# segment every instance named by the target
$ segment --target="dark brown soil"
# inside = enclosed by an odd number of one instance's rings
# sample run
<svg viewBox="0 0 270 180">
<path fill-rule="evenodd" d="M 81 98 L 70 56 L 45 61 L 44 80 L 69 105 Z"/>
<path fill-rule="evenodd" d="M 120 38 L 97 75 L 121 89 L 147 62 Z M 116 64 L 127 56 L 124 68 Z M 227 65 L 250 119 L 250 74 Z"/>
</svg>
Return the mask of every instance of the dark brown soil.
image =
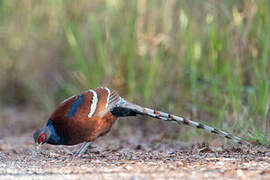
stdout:
<svg viewBox="0 0 270 180">
<path fill-rule="evenodd" d="M 270 150 L 262 147 L 229 147 L 225 148 L 215 147 L 210 147 L 203 145 L 197 145 L 189 146 L 185 144 L 170 144 L 166 142 L 158 142 L 154 140 L 142 139 L 136 140 L 135 136 L 118 138 L 110 136 L 103 137 L 93 144 L 86 154 L 79 158 L 73 158 L 72 153 L 78 150 L 79 146 L 71 146 L 73 147 L 44 145 L 39 149 L 34 145 L 31 133 L 20 136 L 13 136 L 3 138 L 0 142 L 0 179 L 87 179 L 167 179 L 259 179 L 270 179 Z"/>
</svg>

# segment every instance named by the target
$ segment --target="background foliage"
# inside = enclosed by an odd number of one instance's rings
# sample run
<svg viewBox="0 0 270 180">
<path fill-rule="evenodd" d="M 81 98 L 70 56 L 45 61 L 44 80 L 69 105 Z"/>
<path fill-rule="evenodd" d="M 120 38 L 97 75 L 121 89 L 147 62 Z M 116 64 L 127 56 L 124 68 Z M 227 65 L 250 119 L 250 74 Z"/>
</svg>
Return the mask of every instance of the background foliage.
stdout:
<svg viewBox="0 0 270 180">
<path fill-rule="evenodd" d="M 269 119 L 269 81 L 270 77 L 269 64 L 270 3 L 266 0 L 228 0 L 224 1 L 206 0 L 139 0 L 135 1 L 113 0 L 93 0 L 89 1 L 79 0 L 49 0 L 45 1 L 25 0 L 0 0 L 0 102 L 2 109 L 20 109 L 19 114 L 26 111 L 30 113 L 38 112 L 41 117 L 21 124 L 36 127 L 38 123 L 44 122 L 57 103 L 69 96 L 87 89 L 103 85 L 116 89 L 122 96 L 133 102 L 192 118 L 234 133 L 266 143 L 270 126 Z M 167 132 L 170 137 L 188 140 L 198 136 L 202 132 L 193 129 L 181 128 L 154 120 L 142 120 L 122 121 L 117 125 L 119 129 L 138 127 L 144 132 Z M 208 134 L 203 133 L 205 140 L 209 140 Z M 2 124 L 7 120 L 0 117 Z"/>
</svg>

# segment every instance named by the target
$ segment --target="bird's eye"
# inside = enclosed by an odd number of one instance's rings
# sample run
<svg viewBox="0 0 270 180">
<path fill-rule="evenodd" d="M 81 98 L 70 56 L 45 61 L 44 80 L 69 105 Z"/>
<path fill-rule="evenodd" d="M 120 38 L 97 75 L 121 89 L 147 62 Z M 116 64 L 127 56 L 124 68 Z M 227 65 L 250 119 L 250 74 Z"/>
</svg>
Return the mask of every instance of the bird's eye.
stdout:
<svg viewBox="0 0 270 180">
<path fill-rule="evenodd" d="M 38 143 L 41 144 L 42 144 L 46 141 L 47 137 L 45 133 L 43 133 L 43 135 L 42 133 L 38 139 Z"/>
</svg>

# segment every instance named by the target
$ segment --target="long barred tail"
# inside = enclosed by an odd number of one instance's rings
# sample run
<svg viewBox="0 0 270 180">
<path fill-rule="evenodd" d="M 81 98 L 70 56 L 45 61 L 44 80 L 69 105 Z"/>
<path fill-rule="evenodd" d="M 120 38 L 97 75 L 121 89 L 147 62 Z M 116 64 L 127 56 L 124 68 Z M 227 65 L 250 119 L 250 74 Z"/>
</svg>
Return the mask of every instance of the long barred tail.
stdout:
<svg viewBox="0 0 270 180">
<path fill-rule="evenodd" d="M 154 118 L 161 119 L 165 121 L 173 121 L 179 124 L 183 124 L 201 129 L 224 137 L 228 139 L 232 140 L 238 143 L 238 144 L 242 144 L 251 145 L 250 143 L 246 141 L 239 137 L 235 136 L 231 134 L 215 128 L 206 125 L 199 122 L 197 122 L 187 119 L 186 118 L 173 115 L 163 112 L 154 110 L 149 108 L 145 108 L 135 104 L 130 103 L 121 98 L 121 99 L 114 107 L 112 111 L 115 114 L 119 116 L 132 116 L 137 114 L 146 115 L 147 115 Z"/>
</svg>

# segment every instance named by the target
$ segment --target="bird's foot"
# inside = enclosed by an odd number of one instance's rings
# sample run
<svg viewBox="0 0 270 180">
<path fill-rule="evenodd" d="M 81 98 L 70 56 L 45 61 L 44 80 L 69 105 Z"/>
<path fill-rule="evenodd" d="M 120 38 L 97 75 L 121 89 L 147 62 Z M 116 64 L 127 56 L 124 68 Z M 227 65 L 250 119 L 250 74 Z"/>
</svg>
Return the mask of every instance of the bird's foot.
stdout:
<svg viewBox="0 0 270 180">
<path fill-rule="evenodd" d="M 91 142 L 85 142 L 81 147 L 78 152 L 77 152 L 73 154 L 73 158 L 72 159 L 79 157 L 80 157 L 84 154 L 87 149 L 91 144 Z"/>
</svg>

